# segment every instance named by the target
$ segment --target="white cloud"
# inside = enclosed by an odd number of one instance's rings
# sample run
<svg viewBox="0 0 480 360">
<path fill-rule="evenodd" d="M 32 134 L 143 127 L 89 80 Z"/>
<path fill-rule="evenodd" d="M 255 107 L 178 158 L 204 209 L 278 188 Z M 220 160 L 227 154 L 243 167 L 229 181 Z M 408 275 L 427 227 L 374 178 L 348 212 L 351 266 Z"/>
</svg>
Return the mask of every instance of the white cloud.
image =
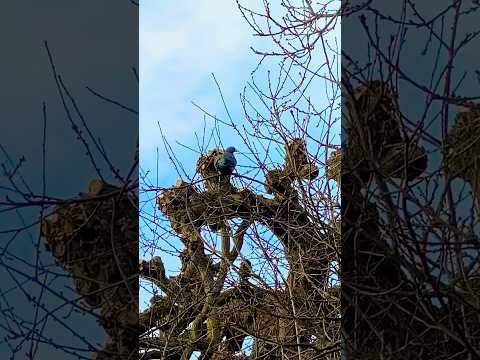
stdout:
<svg viewBox="0 0 480 360">
<path fill-rule="evenodd" d="M 188 1 L 165 4 L 163 1 L 142 1 L 140 8 L 140 124 L 142 155 L 160 145 L 157 120 L 170 139 L 177 139 L 192 135 L 194 131 L 202 127 L 202 116 L 189 102 L 193 100 L 218 107 L 212 99 L 219 100 L 211 76 L 212 71 L 225 84 L 230 85 L 235 77 L 243 85 L 246 79 L 241 74 L 247 74 L 251 69 L 250 65 L 245 66 L 251 56 L 249 48 L 252 38 L 248 26 L 241 17 L 234 1 L 218 1 L 214 0 L 196 1 Z M 238 93 L 241 87 L 236 84 L 234 91 Z"/>
<path fill-rule="evenodd" d="M 213 72 L 220 82 L 231 113 L 235 119 L 240 119 L 243 115 L 240 107 L 239 94 L 248 80 L 259 59 L 250 51 L 250 46 L 263 43 L 264 39 L 252 36 L 252 31 L 241 15 L 234 0 L 221 1 L 215 0 L 189 0 L 174 3 L 155 0 L 144 0 L 140 6 L 140 140 L 141 166 L 145 169 L 155 170 L 156 164 L 156 146 L 160 149 L 160 166 L 166 170 L 169 165 L 163 151 L 158 122 L 170 142 L 177 140 L 188 145 L 194 145 L 193 133 L 203 128 L 203 114 L 191 104 L 192 99 L 212 113 L 224 117 L 225 112 L 211 75 Z M 260 6 L 257 0 L 242 0 L 243 4 L 252 8 Z M 339 26 L 334 34 L 339 37 Z"/>
</svg>

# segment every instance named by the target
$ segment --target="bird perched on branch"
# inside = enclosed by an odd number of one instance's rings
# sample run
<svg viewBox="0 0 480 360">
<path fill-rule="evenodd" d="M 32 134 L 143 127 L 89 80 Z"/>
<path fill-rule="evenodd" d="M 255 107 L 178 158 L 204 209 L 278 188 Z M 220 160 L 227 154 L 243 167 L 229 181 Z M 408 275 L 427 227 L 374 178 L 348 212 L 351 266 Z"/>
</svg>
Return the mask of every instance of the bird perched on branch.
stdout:
<svg viewBox="0 0 480 360">
<path fill-rule="evenodd" d="M 234 155 L 236 151 L 235 147 L 228 147 L 224 152 L 224 153 L 218 156 L 215 160 L 214 165 L 216 170 L 225 175 L 230 174 L 232 174 L 235 167 L 237 163 L 237 161 Z"/>
<path fill-rule="evenodd" d="M 246 259 L 241 262 L 239 269 L 239 273 L 240 285 L 245 285 L 248 281 L 248 280 L 252 273 L 252 266 L 251 262 L 247 259 Z"/>
</svg>

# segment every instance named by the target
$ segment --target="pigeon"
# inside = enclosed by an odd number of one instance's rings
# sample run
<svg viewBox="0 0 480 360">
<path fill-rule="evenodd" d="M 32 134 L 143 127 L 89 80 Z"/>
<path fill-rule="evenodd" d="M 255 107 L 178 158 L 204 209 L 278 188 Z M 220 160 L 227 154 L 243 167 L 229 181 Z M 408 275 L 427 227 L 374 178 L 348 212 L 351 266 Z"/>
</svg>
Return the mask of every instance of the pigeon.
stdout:
<svg viewBox="0 0 480 360">
<path fill-rule="evenodd" d="M 218 156 L 215 160 L 214 165 L 216 170 L 225 175 L 230 174 L 232 174 L 234 169 L 237 163 L 237 161 L 233 153 L 237 151 L 236 150 L 235 147 L 228 147 L 224 152 L 223 154 Z"/>
</svg>

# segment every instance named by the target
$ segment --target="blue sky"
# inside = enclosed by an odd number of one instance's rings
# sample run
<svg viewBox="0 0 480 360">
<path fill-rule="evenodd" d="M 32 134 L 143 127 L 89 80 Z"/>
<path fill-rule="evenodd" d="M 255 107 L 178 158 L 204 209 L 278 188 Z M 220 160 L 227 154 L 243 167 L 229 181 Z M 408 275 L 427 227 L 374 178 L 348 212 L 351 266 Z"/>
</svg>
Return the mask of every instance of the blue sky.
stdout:
<svg viewBox="0 0 480 360">
<path fill-rule="evenodd" d="M 212 76 L 212 72 L 220 85 L 231 116 L 239 120 L 244 117 L 239 95 L 250 79 L 252 71 L 260 59 L 252 53 L 250 46 L 263 47 L 268 46 L 264 39 L 252 36 L 252 31 L 242 18 L 234 1 L 217 1 L 209 0 L 200 2 L 187 1 L 178 3 L 166 3 L 155 1 L 143 1 L 140 6 L 140 157 L 141 175 L 148 173 L 148 178 L 152 185 L 163 187 L 172 186 L 179 177 L 164 150 L 160 130 L 173 147 L 186 172 L 193 176 L 198 153 L 182 148 L 177 142 L 196 148 L 195 133 L 201 134 L 204 126 L 204 114 L 193 105 L 192 101 L 219 117 L 224 118 L 226 114 L 217 88 Z M 150 216 L 157 213 L 152 193 L 141 195 L 141 200 L 150 200 L 142 205 L 141 212 Z M 241 139 L 233 132 L 226 131 L 221 134 L 222 145 L 241 145 Z M 178 265 L 175 255 L 160 251 L 168 272 L 173 273 Z M 147 228 L 149 221 L 140 221 L 141 232 L 146 238 L 139 243 L 160 237 Z M 140 257 L 148 259 L 151 255 L 150 249 L 140 249 Z M 339 25 L 330 38 L 336 37 L 340 47 L 340 28 Z M 140 307 L 145 307 L 148 296 L 142 291 Z M 322 95 L 326 89 L 312 87 L 309 92 L 320 91 Z M 256 1 L 243 1 L 244 5 L 256 6 Z M 207 130 L 214 122 L 206 119 Z M 242 162 L 242 154 L 236 157 Z"/>
<path fill-rule="evenodd" d="M 150 156 L 160 144 L 158 121 L 168 138 L 190 143 L 194 131 L 199 131 L 202 126 L 202 117 L 198 110 L 189 103 L 193 100 L 209 109 L 214 113 L 218 113 L 221 108 L 211 73 L 214 73 L 224 86 L 225 95 L 228 99 L 237 98 L 256 61 L 249 50 L 252 40 L 248 26 L 241 18 L 233 1 L 203 1 L 201 6 L 190 1 L 166 4 L 161 2 L 143 2 L 140 8 L 140 75 L 142 80 L 140 86 L 140 105 L 141 115 L 140 122 L 142 166 L 146 167 L 155 166 L 154 156 Z"/>
</svg>

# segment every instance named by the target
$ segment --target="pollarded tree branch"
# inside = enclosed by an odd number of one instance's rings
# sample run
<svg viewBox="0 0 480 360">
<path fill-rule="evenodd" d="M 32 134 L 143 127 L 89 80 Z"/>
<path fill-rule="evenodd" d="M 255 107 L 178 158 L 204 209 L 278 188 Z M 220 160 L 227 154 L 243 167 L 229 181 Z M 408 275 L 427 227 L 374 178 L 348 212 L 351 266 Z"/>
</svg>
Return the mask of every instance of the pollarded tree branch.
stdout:
<svg viewBox="0 0 480 360">
<path fill-rule="evenodd" d="M 201 191 L 191 184 L 179 180 L 175 187 L 161 192 L 157 198 L 158 207 L 168 219 L 173 230 L 178 233 L 185 247 L 181 254 L 182 274 L 167 279 L 161 265 L 155 275 L 157 282 L 167 296 L 142 315 L 142 319 L 157 317 L 152 325 L 157 324 L 159 319 L 170 325 L 169 330 L 184 346 L 179 358 L 188 359 L 193 351 L 199 351 L 208 358 L 229 353 L 230 358 L 241 348 L 245 335 L 237 329 L 242 329 L 256 338 L 254 342 L 257 354 L 266 354 L 280 347 L 288 348 L 293 344 L 292 356 L 309 348 L 310 337 L 314 335 L 308 325 L 319 313 L 296 321 L 296 310 L 304 314 L 314 311 L 306 302 L 310 296 L 316 297 L 325 286 L 331 254 L 327 251 L 338 234 L 331 236 L 332 226 L 314 222 L 302 204 L 294 187 L 294 181 L 314 180 L 319 174 L 317 166 L 309 158 L 305 143 L 300 139 L 294 139 L 285 145 L 285 166 L 281 169 L 273 169 L 267 173 L 265 186 L 268 192 L 273 194 L 273 199 L 259 195 L 246 188 L 237 189 L 230 182 L 231 174 L 219 173 L 215 167 L 215 160 L 222 154 L 222 150 L 213 150 L 198 160 L 197 169 L 205 181 L 205 190 Z M 226 276 L 240 253 L 246 232 L 253 223 L 264 224 L 282 242 L 289 265 L 288 290 L 266 291 L 247 282 L 252 270 L 247 261 L 241 263 L 238 288 L 224 290 Z M 205 254 L 204 243 L 200 232 L 207 225 L 211 231 L 220 232 L 221 240 L 221 262 L 214 266 L 211 258 Z M 175 303 L 190 308 L 188 314 L 181 314 L 180 306 L 172 306 L 167 315 L 161 304 L 171 303 L 174 296 L 178 299 Z M 243 221 L 233 232 L 228 222 L 239 218 Z M 177 289 L 175 294 L 171 291 L 172 286 Z M 326 339 L 323 343 L 329 346 L 330 342 Z"/>
</svg>

